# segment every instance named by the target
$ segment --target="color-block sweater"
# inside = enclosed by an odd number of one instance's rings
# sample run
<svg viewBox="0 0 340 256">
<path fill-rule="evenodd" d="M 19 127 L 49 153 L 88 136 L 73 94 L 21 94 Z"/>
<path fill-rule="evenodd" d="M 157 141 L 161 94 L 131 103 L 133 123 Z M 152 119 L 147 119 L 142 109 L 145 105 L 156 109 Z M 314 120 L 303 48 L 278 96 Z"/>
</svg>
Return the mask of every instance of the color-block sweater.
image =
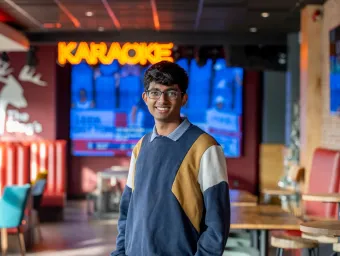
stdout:
<svg viewBox="0 0 340 256">
<path fill-rule="evenodd" d="M 228 236 L 230 224 L 230 211 L 229 188 L 227 180 L 226 161 L 221 146 L 209 135 L 185 119 L 175 131 L 168 136 L 158 136 L 156 132 L 145 135 L 134 148 L 131 158 L 128 180 L 122 196 L 120 208 L 120 217 L 118 223 L 118 235 L 116 245 L 116 249 L 110 256 L 216 256 L 222 255 Z"/>
</svg>

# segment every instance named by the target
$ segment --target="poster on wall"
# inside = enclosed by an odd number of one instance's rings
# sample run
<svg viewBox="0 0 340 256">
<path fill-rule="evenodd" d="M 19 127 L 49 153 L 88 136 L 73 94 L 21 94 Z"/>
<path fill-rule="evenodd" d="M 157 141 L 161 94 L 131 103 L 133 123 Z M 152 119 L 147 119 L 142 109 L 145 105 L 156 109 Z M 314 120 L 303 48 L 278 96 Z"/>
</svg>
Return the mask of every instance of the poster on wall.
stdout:
<svg viewBox="0 0 340 256">
<path fill-rule="evenodd" d="M 47 87 L 47 82 L 43 80 L 41 73 L 37 72 L 35 68 L 24 64 L 17 69 L 11 65 L 10 61 L 1 58 L 0 61 L 0 141 L 28 139 L 40 134 L 43 130 L 42 124 L 37 120 L 32 119 L 31 115 L 27 111 L 30 101 L 27 99 L 25 91 L 33 87 Z"/>
<path fill-rule="evenodd" d="M 193 46 L 179 45 L 171 49 L 159 50 L 155 47 L 168 47 L 173 44 L 162 45 L 157 43 L 151 44 L 153 51 L 147 51 L 144 55 L 138 54 L 138 59 L 128 55 L 127 46 L 114 43 L 108 44 L 107 51 L 100 51 L 101 55 L 94 58 L 91 50 L 97 47 L 103 49 L 103 43 L 96 45 L 89 43 L 87 48 L 85 43 L 81 43 L 81 51 L 73 45 L 62 43 L 59 49 L 59 60 L 63 63 L 69 62 L 73 64 L 71 70 L 71 117 L 70 134 L 72 141 L 72 151 L 75 156 L 126 156 L 131 154 L 133 148 L 141 137 L 152 130 L 154 126 L 154 120 L 143 101 L 141 96 L 144 90 L 143 79 L 147 68 L 155 61 L 165 59 L 178 63 L 189 75 L 188 103 L 182 109 L 181 115 L 188 118 L 191 122 L 213 136 L 223 148 L 226 157 L 234 158 L 241 157 L 243 103 L 243 69 L 238 67 L 229 67 L 226 62 L 222 46 L 197 47 Z M 143 47 L 147 49 L 148 45 L 139 45 L 136 43 L 127 45 L 131 48 L 133 44 L 136 49 Z"/>
<path fill-rule="evenodd" d="M 340 116 L 340 26 L 338 26 L 330 31 L 330 111 L 331 115 L 335 115 Z"/>
</svg>

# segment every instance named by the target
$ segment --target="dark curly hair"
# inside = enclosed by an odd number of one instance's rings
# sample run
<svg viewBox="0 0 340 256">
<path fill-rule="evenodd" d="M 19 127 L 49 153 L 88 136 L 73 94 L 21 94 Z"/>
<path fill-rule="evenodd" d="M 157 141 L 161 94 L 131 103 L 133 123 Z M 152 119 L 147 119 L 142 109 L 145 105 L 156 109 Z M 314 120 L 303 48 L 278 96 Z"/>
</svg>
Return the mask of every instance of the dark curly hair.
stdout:
<svg viewBox="0 0 340 256">
<path fill-rule="evenodd" d="M 166 61 L 161 61 L 156 63 L 149 67 L 145 73 L 144 78 L 144 87 L 146 92 L 149 87 L 150 83 L 154 82 L 162 85 L 169 86 L 177 84 L 181 91 L 181 92 L 186 93 L 188 87 L 189 79 L 187 74 L 185 70 L 177 64 L 172 62 Z"/>
</svg>

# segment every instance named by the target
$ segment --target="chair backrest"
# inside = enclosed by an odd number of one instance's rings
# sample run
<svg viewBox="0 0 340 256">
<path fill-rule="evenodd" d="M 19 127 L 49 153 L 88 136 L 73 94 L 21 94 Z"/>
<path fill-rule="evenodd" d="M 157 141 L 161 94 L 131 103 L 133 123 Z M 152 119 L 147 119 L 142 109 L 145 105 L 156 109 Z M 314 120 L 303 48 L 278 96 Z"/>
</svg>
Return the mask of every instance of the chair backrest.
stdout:
<svg viewBox="0 0 340 256">
<path fill-rule="evenodd" d="M 312 166 L 310 172 L 310 178 L 307 193 L 339 193 L 340 163 L 340 152 L 334 150 L 319 148 L 317 148 L 314 153 L 312 161 Z M 305 201 L 305 214 L 315 216 L 330 218 L 336 217 L 336 211 L 337 209 L 336 204 L 332 203 L 314 202 L 309 201 Z"/>
<path fill-rule="evenodd" d="M 293 165 L 289 168 L 288 173 L 288 178 L 292 181 L 296 183 L 298 183 L 304 179 L 304 174 L 305 170 L 304 167 L 297 165 Z"/>
<path fill-rule="evenodd" d="M 28 184 L 17 186 L 19 185 L 10 186 L 5 187 L 3 196 L 0 201 L 0 228 L 12 228 L 20 226 L 21 223 L 24 216 L 24 212 L 26 207 L 31 186 Z"/>
<path fill-rule="evenodd" d="M 37 210 L 38 211 L 40 207 L 42 202 L 43 194 L 45 190 L 47 182 L 46 178 L 44 178 L 36 180 L 32 188 L 33 204 L 33 209 Z"/>
<path fill-rule="evenodd" d="M 38 196 L 43 195 L 46 185 L 47 181 L 46 179 L 38 179 L 34 184 L 32 187 L 32 196 Z"/>
</svg>

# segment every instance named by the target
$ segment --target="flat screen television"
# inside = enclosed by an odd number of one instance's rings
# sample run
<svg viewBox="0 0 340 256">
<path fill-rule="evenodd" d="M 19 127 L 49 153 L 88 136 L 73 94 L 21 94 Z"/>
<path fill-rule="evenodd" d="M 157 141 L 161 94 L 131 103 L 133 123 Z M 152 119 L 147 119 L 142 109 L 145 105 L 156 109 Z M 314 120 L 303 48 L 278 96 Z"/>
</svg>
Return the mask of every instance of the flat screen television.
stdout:
<svg viewBox="0 0 340 256">
<path fill-rule="evenodd" d="M 340 26 L 338 26 L 330 31 L 330 111 L 331 115 L 340 115 Z"/>
<path fill-rule="evenodd" d="M 96 66 L 91 66 L 84 62 L 72 66 L 71 73 L 71 99 L 72 103 L 70 132 L 72 143 L 72 155 L 77 156 L 130 156 L 134 146 L 143 135 L 153 130 L 154 121 L 142 99 L 144 73 L 149 66 L 133 65 L 121 65 L 115 61 L 108 65 L 100 64 Z M 192 122 L 213 136 L 223 146 L 226 157 L 235 158 L 241 156 L 243 103 L 243 69 L 236 67 L 228 67 L 224 58 L 207 58 L 198 62 L 195 58 L 179 56 L 175 61 L 186 70 L 189 76 L 188 103 L 182 109 L 182 116 L 187 118 Z"/>
</svg>

